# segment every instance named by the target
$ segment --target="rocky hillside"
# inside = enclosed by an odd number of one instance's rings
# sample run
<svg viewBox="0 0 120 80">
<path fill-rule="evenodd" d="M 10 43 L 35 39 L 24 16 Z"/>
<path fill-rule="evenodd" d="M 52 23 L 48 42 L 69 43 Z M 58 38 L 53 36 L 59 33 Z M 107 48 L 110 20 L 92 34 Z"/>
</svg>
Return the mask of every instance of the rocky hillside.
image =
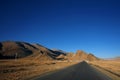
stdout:
<svg viewBox="0 0 120 80">
<path fill-rule="evenodd" d="M 0 45 L 1 45 L 0 48 L 0 59 L 11 59 L 17 57 L 15 58 L 20 58 L 28 56 L 32 54 L 34 49 L 36 49 L 36 48 L 27 43 L 21 42 L 16 42 L 8 41 L 4 41 L 6 42 L 1 42 Z"/>
<path fill-rule="evenodd" d="M 92 61 L 99 60 L 99 58 L 98 58 L 92 54 L 88 54 L 83 51 L 79 50 L 75 53 L 77 54 L 71 53 L 70 53 L 67 55 L 70 61 L 71 60 L 77 61 L 81 60 L 85 60 Z"/>
<path fill-rule="evenodd" d="M 18 58 L 16 59 L 21 58 L 28 57 L 39 58 L 40 56 L 40 59 L 46 58 L 47 59 L 54 59 L 56 55 L 56 54 L 52 52 L 48 49 L 38 44 L 32 44 L 24 42 L 12 41 L 7 41 L 3 42 L 0 42 L 0 59 L 13 59 Z"/>
<path fill-rule="evenodd" d="M 72 53 L 68 53 L 61 50 L 55 49 L 54 50 L 50 49 L 47 48 L 39 44 L 32 44 L 24 42 L 14 41 L 3 41 L 5 42 L 0 42 L 0 59 L 13 59 L 26 58 L 30 58 L 38 60 L 88 60 L 90 61 L 97 60 L 99 59 L 92 54 L 88 54 L 83 51 L 79 50 L 75 53 L 77 54 Z"/>
</svg>

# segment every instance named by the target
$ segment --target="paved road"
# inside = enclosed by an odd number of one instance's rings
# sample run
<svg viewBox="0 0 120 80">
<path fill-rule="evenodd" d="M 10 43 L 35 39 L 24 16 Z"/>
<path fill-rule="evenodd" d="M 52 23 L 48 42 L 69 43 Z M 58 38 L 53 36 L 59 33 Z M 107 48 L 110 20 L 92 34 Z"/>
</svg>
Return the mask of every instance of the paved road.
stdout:
<svg viewBox="0 0 120 80">
<path fill-rule="evenodd" d="M 113 80 L 109 78 L 109 77 L 102 73 L 97 70 L 85 62 L 81 62 L 81 63 L 74 65 L 65 69 L 59 70 L 59 71 L 47 74 L 48 75 L 41 76 L 34 80 Z"/>
</svg>

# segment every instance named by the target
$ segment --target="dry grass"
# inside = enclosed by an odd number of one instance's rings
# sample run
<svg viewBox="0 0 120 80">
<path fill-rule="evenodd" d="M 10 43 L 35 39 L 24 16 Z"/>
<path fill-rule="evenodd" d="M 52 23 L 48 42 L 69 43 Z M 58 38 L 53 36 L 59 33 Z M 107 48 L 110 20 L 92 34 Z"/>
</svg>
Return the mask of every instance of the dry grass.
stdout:
<svg viewBox="0 0 120 80">
<path fill-rule="evenodd" d="M 91 64 L 103 71 L 104 69 L 104 72 L 114 80 L 120 80 L 120 61 L 108 60 L 103 60 L 101 61 L 97 61 L 91 62 Z"/>
<path fill-rule="evenodd" d="M 21 59 L 19 60 L 14 61 L 16 60 L 0 60 L 0 80 L 22 80 L 29 79 L 36 76 L 40 75 L 47 72 L 57 70 L 74 64 L 76 63 L 68 62 L 64 62 L 50 61 L 46 61 L 42 62 L 38 61 L 34 61 Z"/>
</svg>

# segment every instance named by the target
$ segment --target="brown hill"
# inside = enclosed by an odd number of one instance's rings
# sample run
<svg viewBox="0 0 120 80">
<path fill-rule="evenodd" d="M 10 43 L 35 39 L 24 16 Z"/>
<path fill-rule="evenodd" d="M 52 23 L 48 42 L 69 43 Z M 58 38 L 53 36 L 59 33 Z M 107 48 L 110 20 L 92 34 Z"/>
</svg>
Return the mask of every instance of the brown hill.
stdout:
<svg viewBox="0 0 120 80">
<path fill-rule="evenodd" d="M 17 58 L 15 59 L 22 58 L 28 58 L 38 60 L 53 60 L 58 58 L 56 57 L 60 55 L 64 53 L 58 51 L 54 51 L 43 46 L 38 44 L 32 44 L 24 42 L 14 41 L 3 41 L 5 42 L 0 42 L 0 59 L 13 59 Z"/>
<path fill-rule="evenodd" d="M 83 60 L 87 58 L 87 53 L 83 52 L 85 51 L 78 50 L 76 53 L 75 57 L 77 57 L 75 59 L 79 60 Z"/>
<path fill-rule="evenodd" d="M 88 54 L 83 51 L 79 50 L 75 53 L 77 54 L 71 53 L 70 53 L 67 55 L 69 60 L 79 61 L 84 60 L 93 61 L 98 60 L 100 59 L 96 57 L 92 54 Z"/>
<path fill-rule="evenodd" d="M 75 53 L 77 54 L 72 53 L 68 53 L 61 50 L 52 50 L 45 47 L 39 44 L 32 44 L 24 42 L 14 41 L 3 41 L 5 42 L 0 42 L 0 59 L 13 59 L 24 58 L 38 60 L 44 60 L 42 61 L 47 60 L 79 60 L 77 61 L 84 60 L 90 60 L 88 61 L 100 60 L 92 54 L 88 54 L 83 51 L 79 50 Z"/>
<path fill-rule="evenodd" d="M 32 54 L 33 58 L 36 56 L 37 59 L 42 60 L 54 60 L 56 57 L 58 55 L 53 52 L 51 52 L 53 51 L 39 44 L 33 44 L 33 46 L 34 46 L 38 49 L 34 54 L 33 56 Z"/>
<path fill-rule="evenodd" d="M 87 59 L 88 61 L 92 61 L 101 60 L 95 56 L 94 55 L 90 53 L 90 54 L 87 55 Z"/>
<path fill-rule="evenodd" d="M 63 54 L 61 54 L 55 58 L 58 60 L 67 60 L 67 56 Z"/>
<path fill-rule="evenodd" d="M 24 44 L 18 42 L 8 41 L 4 41 L 6 42 L 2 42 L 0 43 L 2 46 L 0 48 L 0 59 L 12 59 L 16 57 L 17 58 L 25 57 L 32 54 L 32 50 L 30 50 L 24 46 Z"/>
</svg>

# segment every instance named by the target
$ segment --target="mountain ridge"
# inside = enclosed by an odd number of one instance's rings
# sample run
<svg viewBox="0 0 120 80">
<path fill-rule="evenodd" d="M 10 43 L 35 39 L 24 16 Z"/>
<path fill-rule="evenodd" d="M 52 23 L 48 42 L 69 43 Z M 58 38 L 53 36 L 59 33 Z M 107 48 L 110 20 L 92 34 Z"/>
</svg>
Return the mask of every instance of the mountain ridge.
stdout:
<svg viewBox="0 0 120 80">
<path fill-rule="evenodd" d="M 99 60 L 99 58 L 98 58 L 92 54 L 88 54 L 85 52 L 81 50 L 78 50 L 76 53 L 76 54 L 67 52 L 57 49 L 53 50 L 45 47 L 39 44 L 31 44 L 26 42 L 14 41 L 3 41 L 5 42 L 0 42 L 0 59 L 13 59 L 17 58 L 15 59 L 26 58 L 31 58 L 35 59 L 33 58 L 40 60 L 87 60 L 91 61 L 95 60 Z"/>
</svg>

